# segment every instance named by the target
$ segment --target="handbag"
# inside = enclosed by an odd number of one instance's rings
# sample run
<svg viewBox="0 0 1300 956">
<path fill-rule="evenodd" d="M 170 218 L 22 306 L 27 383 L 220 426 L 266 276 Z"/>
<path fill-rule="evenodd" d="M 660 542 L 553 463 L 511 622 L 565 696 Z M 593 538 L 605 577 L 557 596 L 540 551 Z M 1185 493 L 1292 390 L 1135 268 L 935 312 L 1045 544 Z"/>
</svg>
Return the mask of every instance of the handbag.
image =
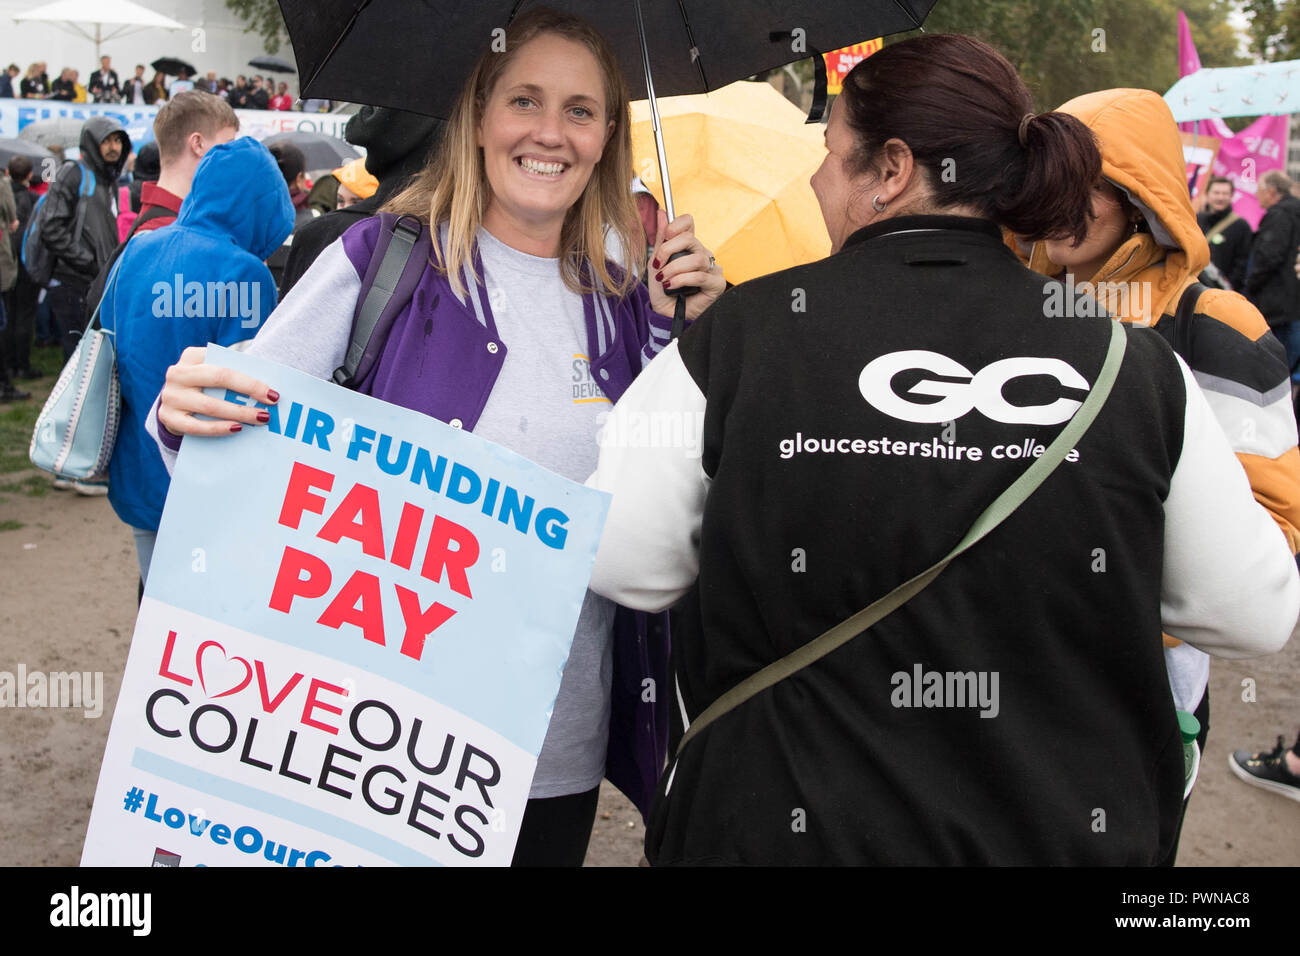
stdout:
<svg viewBox="0 0 1300 956">
<path fill-rule="evenodd" d="M 1041 456 L 1037 459 L 979 515 L 967 533 L 945 557 L 862 610 L 780 659 L 764 667 L 723 694 L 690 723 L 679 742 L 674 759 L 678 758 L 687 744 L 711 723 L 761 691 L 796 673 L 854 638 L 903 605 L 935 580 L 952 561 L 987 535 L 1026 501 L 1064 459 L 1085 433 L 1104 404 L 1116 379 L 1126 347 L 1127 339 L 1119 321 L 1112 320 L 1110 341 L 1105 359 L 1097 380 L 1083 404 Z"/>
<path fill-rule="evenodd" d="M 65 365 L 35 424 L 28 456 L 36 467 L 68 480 L 92 480 L 106 478 L 114 449 L 120 421 L 121 399 L 113 334 L 100 328 L 97 305 L 74 353 Z"/>
</svg>

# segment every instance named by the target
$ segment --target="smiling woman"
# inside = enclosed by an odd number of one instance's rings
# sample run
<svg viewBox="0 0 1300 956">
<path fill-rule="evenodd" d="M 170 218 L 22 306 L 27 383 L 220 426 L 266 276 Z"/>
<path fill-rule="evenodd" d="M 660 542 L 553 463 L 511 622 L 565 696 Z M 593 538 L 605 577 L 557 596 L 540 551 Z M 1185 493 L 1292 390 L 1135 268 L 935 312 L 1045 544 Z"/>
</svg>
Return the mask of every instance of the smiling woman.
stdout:
<svg viewBox="0 0 1300 956">
<path fill-rule="evenodd" d="M 402 217 L 418 221 L 432 252 L 405 304 L 393 319 L 377 360 L 355 385 L 363 393 L 422 412 L 498 443 L 569 479 L 583 481 L 597 463 L 597 435 L 608 409 L 670 339 L 674 285 L 701 290 L 685 299 L 687 318 L 697 317 L 722 291 L 725 282 L 686 216 L 660 221 L 649 288 L 638 282 L 633 263 L 607 260 L 606 241 L 642 262 L 643 233 L 631 191 L 632 170 L 627 87 L 606 41 L 584 21 L 536 8 L 511 23 L 503 52 L 484 51 L 457 100 L 437 155 L 377 217 L 361 221 L 322 254 L 282 301 L 248 351 L 328 379 L 343 362 L 359 297 L 382 237 Z M 584 857 L 602 777 L 606 776 L 646 811 L 666 752 L 667 694 L 643 694 L 647 685 L 667 686 L 667 615 L 638 614 L 588 591 L 534 777 L 515 855 L 515 864 L 579 865 Z M 167 458 L 179 444 L 178 435 L 219 435 L 271 420 L 267 412 L 205 397 L 201 388 L 219 383 L 269 406 L 279 398 L 266 384 L 204 365 L 202 349 L 189 349 L 169 371 L 156 416 Z"/>
<path fill-rule="evenodd" d="M 626 267 L 616 279 L 603 257 L 607 229 L 618 239 L 622 249 L 642 250 L 642 232 L 629 186 L 632 174 L 628 96 L 625 81 L 603 39 L 580 21 L 534 16 L 518 20 L 507 37 L 507 51 L 482 56 L 453 109 L 442 151 L 410 187 L 391 201 L 387 210 L 448 224 L 446 244 L 435 244 L 436 261 L 448 270 L 454 290 L 463 291 L 459 272 L 473 260 L 471 252 L 479 225 L 512 247 L 542 258 L 558 258 L 567 287 L 576 292 L 591 290 L 579 274 L 583 264 L 589 262 L 598 286 L 625 295 L 635 281 L 635 270 Z"/>
</svg>

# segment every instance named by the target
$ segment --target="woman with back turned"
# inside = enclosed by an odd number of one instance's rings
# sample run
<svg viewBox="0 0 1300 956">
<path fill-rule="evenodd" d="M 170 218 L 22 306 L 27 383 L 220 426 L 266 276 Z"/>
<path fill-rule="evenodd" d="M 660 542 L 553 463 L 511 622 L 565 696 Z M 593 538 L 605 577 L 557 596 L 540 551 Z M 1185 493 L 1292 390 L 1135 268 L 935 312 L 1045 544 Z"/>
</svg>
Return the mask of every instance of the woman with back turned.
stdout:
<svg viewBox="0 0 1300 956">
<path fill-rule="evenodd" d="M 1285 642 L 1300 606 L 1300 586 L 1283 533 L 1258 504 L 1194 380 L 1157 333 L 1099 317 L 1054 319 L 1046 305 L 1061 294 L 1061 284 L 1025 269 L 1001 240 L 1003 227 L 1028 238 L 1082 238 L 1101 162 L 1091 134 L 1074 116 L 1032 113 L 1030 96 L 1010 64 L 982 41 L 936 34 L 891 45 L 854 68 L 831 112 L 825 161 L 812 180 L 833 246 L 828 259 L 755 280 L 728 292 L 646 369 L 615 407 L 592 485 L 615 494 L 590 587 L 621 603 L 651 610 L 683 601 L 673 644 L 674 746 L 647 832 L 647 856 L 654 864 L 1153 864 L 1164 858 L 1177 829 L 1183 786 L 1183 750 L 1162 656 L 1162 630 L 1213 654 L 1236 657 L 1273 652 Z M 718 701 L 731 690 L 944 559 L 998 497 L 1037 461 L 1060 462 L 1003 520 L 900 606 L 810 664 L 796 659 L 754 694 Z M 647 414 L 702 422 L 698 457 L 623 440 Z M 1088 419 L 1114 368 L 1113 388 L 1081 438 L 1072 431 Z"/>
</svg>

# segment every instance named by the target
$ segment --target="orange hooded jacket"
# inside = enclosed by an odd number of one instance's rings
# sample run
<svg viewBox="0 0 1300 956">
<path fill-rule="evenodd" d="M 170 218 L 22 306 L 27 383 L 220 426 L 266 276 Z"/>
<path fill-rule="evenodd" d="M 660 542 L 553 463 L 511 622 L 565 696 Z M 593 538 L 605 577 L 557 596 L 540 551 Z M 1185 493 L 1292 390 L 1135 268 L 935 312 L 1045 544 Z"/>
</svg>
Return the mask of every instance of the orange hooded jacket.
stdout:
<svg viewBox="0 0 1300 956">
<path fill-rule="evenodd" d="M 1209 261 L 1209 251 L 1189 200 L 1181 140 L 1170 110 L 1159 95 L 1149 90 L 1115 89 L 1079 96 L 1058 108 L 1080 119 L 1098 138 L 1104 177 L 1121 189 L 1144 216 L 1149 230 L 1126 238 L 1094 277 L 1074 276 L 1076 291 L 1088 291 L 1115 316 L 1129 323 L 1157 326 L 1192 370 L 1248 476 L 1255 497 L 1281 527 L 1293 552 L 1300 550 L 1300 456 L 1288 369 L 1280 343 L 1271 335 L 1264 317 L 1240 294 L 1215 288 L 1202 293 L 1184 327 L 1175 328 L 1175 317 L 1181 297 Z M 1048 258 L 1044 244 L 1036 243 L 1029 253 L 1029 267 L 1045 275 L 1059 276 L 1064 270 Z"/>
</svg>

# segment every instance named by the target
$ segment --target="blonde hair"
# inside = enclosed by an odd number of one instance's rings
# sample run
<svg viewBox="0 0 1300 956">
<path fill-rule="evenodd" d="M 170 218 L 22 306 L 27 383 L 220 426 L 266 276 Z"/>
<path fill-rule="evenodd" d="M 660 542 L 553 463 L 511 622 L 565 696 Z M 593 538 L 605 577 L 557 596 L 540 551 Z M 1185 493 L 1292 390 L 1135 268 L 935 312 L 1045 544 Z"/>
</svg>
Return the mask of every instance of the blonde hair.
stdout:
<svg viewBox="0 0 1300 956">
<path fill-rule="evenodd" d="M 506 52 L 498 53 L 487 50 L 482 54 L 454 106 L 444 136 L 431 162 L 399 193 L 383 206 L 383 211 L 415 217 L 431 226 L 436 269 L 446 274 L 454 292 L 463 299 L 468 293 L 461 273 L 466 267 L 476 282 L 480 281 L 473 264 L 474 243 L 491 192 L 477 135 L 487 101 L 497 81 L 522 46 L 540 35 L 554 34 L 584 45 L 594 56 L 604 78 L 607 118 L 616 124 L 581 196 L 566 213 L 560 237 L 560 269 L 565 285 L 578 295 L 597 291 L 622 297 L 639 281 L 634 263 L 622 263 L 618 276 L 608 267 L 605 255 L 605 230 L 607 226 L 627 252 L 644 260 L 645 239 L 631 191 L 632 162 L 628 89 L 610 47 L 601 35 L 581 19 L 546 8 L 536 8 L 515 19 L 506 30 Z M 446 249 L 442 248 L 438 225 L 447 223 Z M 582 266 L 589 262 L 594 283 L 585 280 Z"/>
</svg>

